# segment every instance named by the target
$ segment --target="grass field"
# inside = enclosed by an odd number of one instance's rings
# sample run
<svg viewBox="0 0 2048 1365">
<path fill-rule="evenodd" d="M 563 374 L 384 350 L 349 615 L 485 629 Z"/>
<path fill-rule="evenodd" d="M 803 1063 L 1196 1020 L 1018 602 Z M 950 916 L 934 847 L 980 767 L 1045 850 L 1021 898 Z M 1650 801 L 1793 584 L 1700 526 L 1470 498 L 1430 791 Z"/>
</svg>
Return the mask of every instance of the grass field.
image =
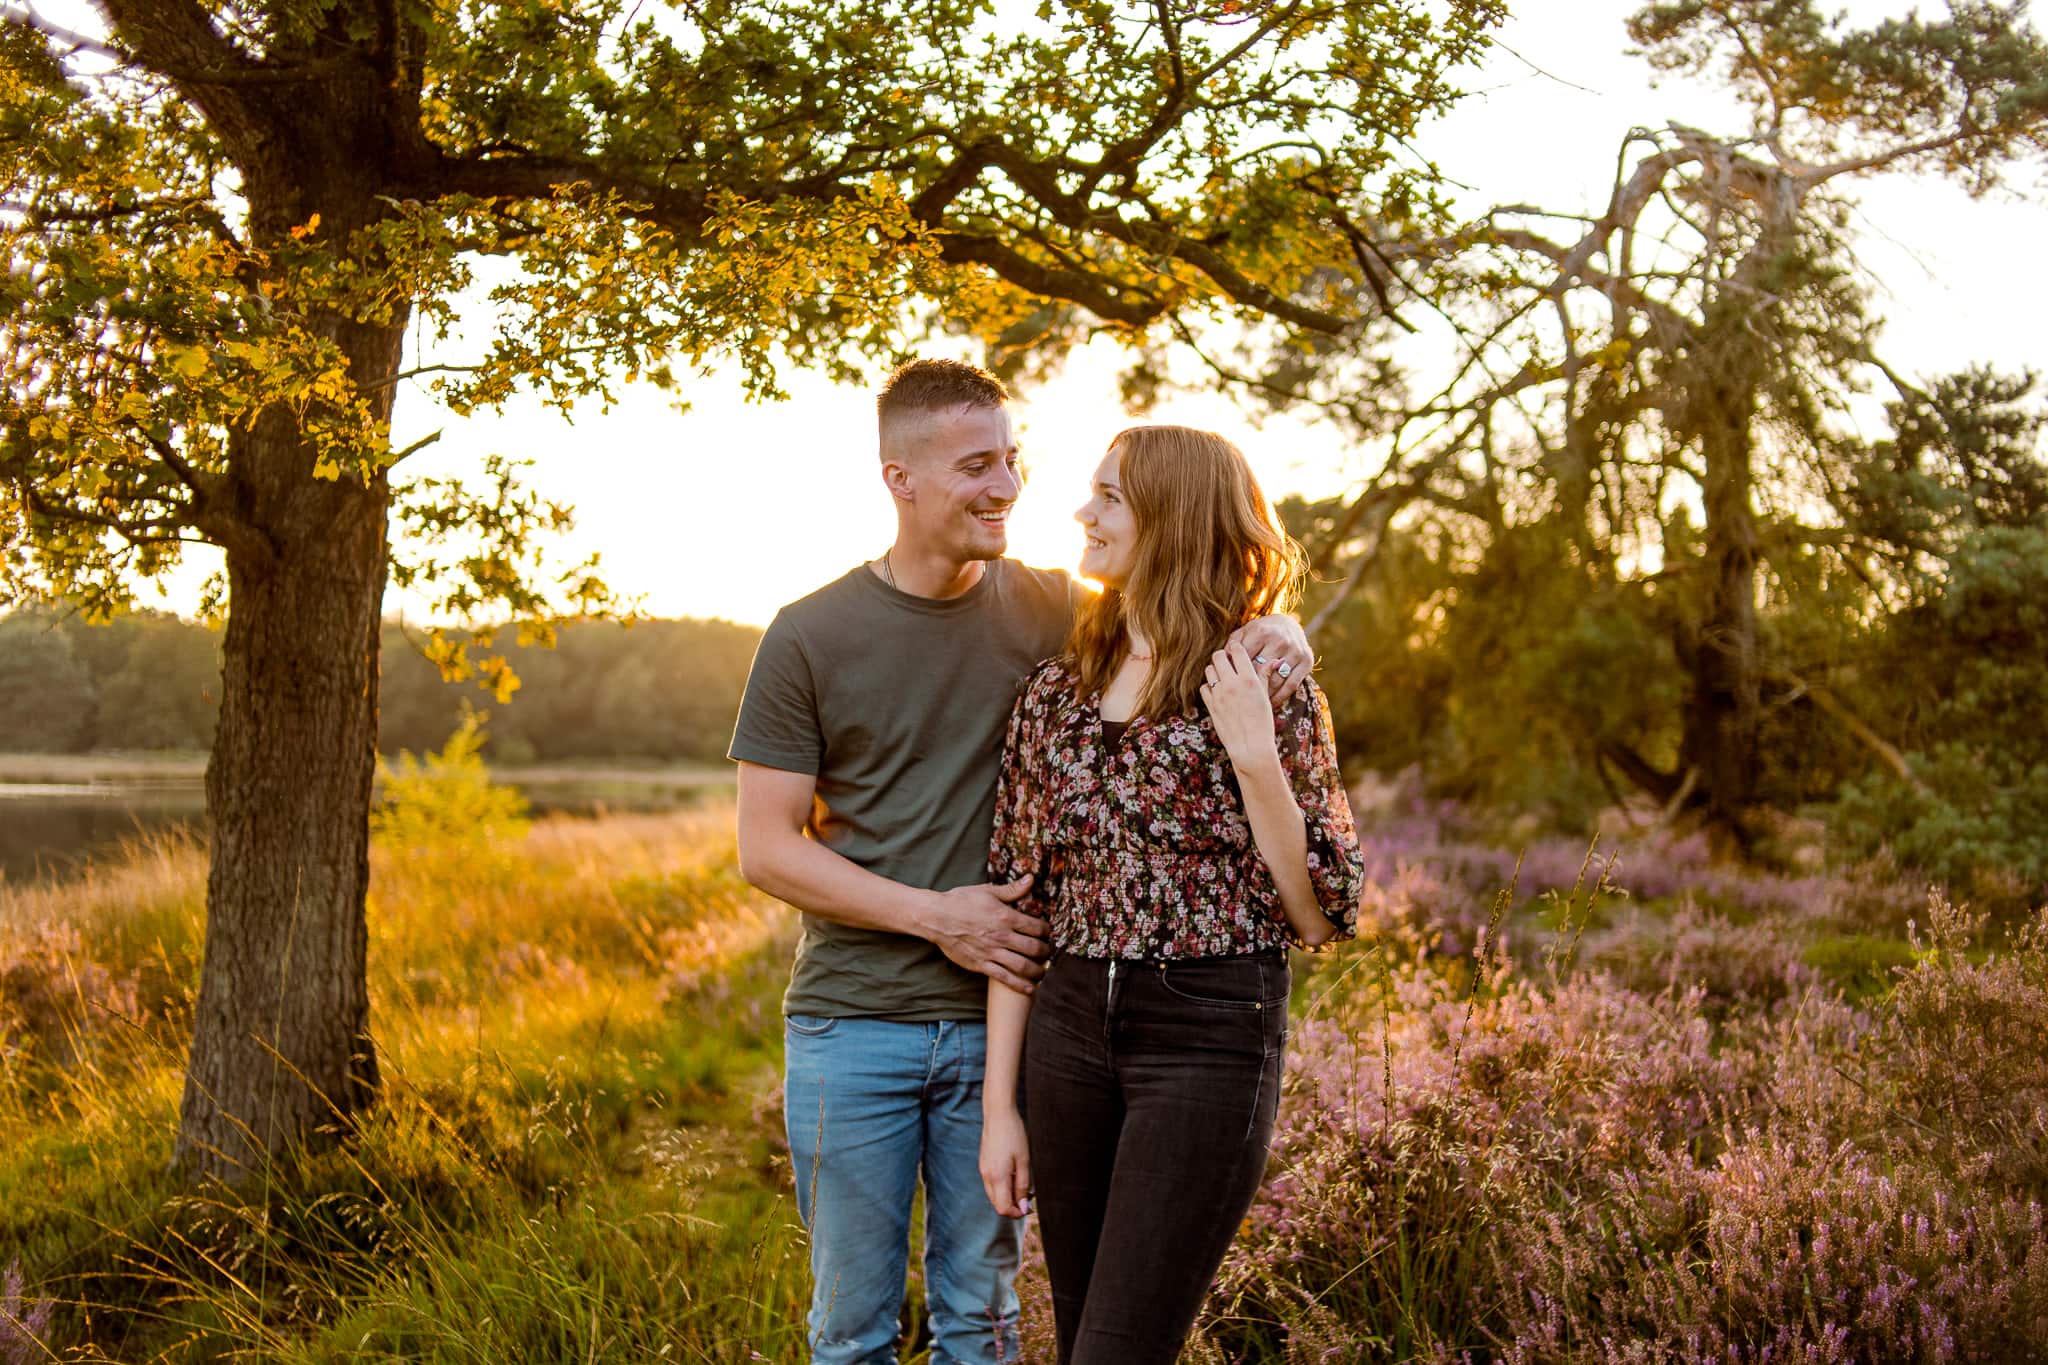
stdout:
<svg viewBox="0 0 2048 1365">
<path fill-rule="evenodd" d="M 237 1193 L 183 1190 L 167 1175 L 184 1023 L 196 978 L 204 859 L 183 841 L 156 842 L 59 889 L 7 891 L 0 903 L 0 993 L 7 1022 L 0 1083 L 0 1255 L 28 1276 L 21 1316 L 50 1299 L 48 1343 L 72 1359 L 789 1360 L 797 1353 L 802 1256 L 771 1111 L 780 1044 L 778 998 L 792 941 L 788 916 L 741 885 L 732 866 L 729 808 L 695 813 L 542 822 L 494 847 L 378 848 L 373 897 L 373 1004 L 389 1089 L 385 1108 L 356 1141 Z"/>
<path fill-rule="evenodd" d="M 1629 849 L 1597 895 L 1574 844 L 1536 844 L 1521 860 L 1461 837 L 1441 815 L 1376 831 L 1368 940 L 1300 963 L 1289 1077 L 1270 1180 L 1227 1264 L 1190 1361 L 1504 1360 L 2034 1360 L 2048 1350 L 2048 938 L 2036 920 L 1989 926 L 1884 872 L 1792 879 L 1729 875 L 1682 845 Z M 59 887 L 0 889 L 0 1270 L 0 1361 L 794 1361 L 802 1358 L 803 1252 L 778 1134 L 779 995 L 793 938 L 790 916 L 737 879 L 729 808 L 530 823 L 465 779 L 424 773 L 378 824 L 371 905 L 373 1010 L 389 1088 L 382 1110 L 349 1145 L 299 1160 L 240 1192 L 185 1189 L 167 1171 L 202 920 L 203 857 L 178 839 L 145 844 Z M 1028 1359 L 1047 1359 L 1045 1298 L 1035 1269 L 1026 1273 Z"/>
<path fill-rule="evenodd" d="M 204 753 L 157 751 L 125 753 L 56 754 L 0 751 L 0 782 L 81 784 L 168 781 L 195 782 L 203 780 L 207 759 Z M 506 764 L 492 770 L 500 780 L 524 784 L 635 787 L 729 787 L 734 782 L 732 765 L 721 762 L 684 762 L 637 764 L 609 762 Z"/>
</svg>

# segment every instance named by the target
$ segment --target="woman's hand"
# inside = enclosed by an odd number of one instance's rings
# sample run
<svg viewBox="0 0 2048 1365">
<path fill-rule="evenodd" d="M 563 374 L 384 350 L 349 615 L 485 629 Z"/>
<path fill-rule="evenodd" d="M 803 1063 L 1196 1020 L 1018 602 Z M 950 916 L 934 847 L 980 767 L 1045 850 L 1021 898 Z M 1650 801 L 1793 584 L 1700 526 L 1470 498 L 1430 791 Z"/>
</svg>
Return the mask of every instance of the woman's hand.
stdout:
<svg viewBox="0 0 2048 1365">
<path fill-rule="evenodd" d="M 999 1113 L 985 1114 L 980 1153 L 980 1172 L 986 1193 L 997 1213 L 1009 1217 L 1023 1217 L 1029 1212 L 1032 1189 L 1028 1143 L 1022 1118 L 1015 1108 Z"/>
<path fill-rule="evenodd" d="M 1200 694 L 1212 719 L 1220 742 L 1241 774 L 1253 765 L 1278 761 L 1273 704 L 1267 693 L 1266 681 L 1243 646 L 1233 642 L 1212 656 Z"/>
</svg>

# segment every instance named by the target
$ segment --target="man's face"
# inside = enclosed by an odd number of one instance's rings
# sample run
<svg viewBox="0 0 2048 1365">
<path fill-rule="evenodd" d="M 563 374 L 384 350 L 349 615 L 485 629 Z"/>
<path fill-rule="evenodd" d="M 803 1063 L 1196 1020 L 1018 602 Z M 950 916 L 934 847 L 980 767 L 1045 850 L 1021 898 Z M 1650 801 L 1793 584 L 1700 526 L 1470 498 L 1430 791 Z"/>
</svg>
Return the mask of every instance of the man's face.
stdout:
<svg viewBox="0 0 2048 1365">
<path fill-rule="evenodd" d="M 898 459 L 886 462 L 885 471 L 893 494 L 911 506 L 910 524 L 920 548 L 944 554 L 960 562 L 1001 558 L 1007 547 L 1007 517 L 1022 488 L 1022 475 L 1010 413 L 1006 407 L 989 408 L 967 407 L 925 416 Z"/>
</svg>

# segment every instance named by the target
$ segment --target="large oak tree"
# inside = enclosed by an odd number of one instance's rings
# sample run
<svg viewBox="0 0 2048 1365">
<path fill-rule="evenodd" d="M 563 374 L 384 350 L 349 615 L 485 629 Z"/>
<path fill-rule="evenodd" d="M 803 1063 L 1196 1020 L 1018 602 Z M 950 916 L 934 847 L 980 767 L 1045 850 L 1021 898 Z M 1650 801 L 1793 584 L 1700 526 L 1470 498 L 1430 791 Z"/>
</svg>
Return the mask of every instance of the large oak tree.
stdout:
<svg viewBox="0 0 2048 1365">
<path fill-rule="evenodd" d="M 107 609 L 196 540 L 225 550 L 225 662 L 219 729 L 206 780 L 213 825 L 207 940 L 178 1149 L 193 1169 L 226 1177 L 373 1104 L 379 1083 L 365 983 L 366 818 L 374 767 L 380 609 L 389 577 L 438 580 L 453 609 L 540 617 L 602 596 L 595 580 L 536 581 L 532 547 L 556 514 L 499 468 L 485 487 L 403 480 L 389 437 L 394 401 L 408 379 L 431 384 L 458 410 L 530 389 L 562 405 L 636 377 L 673 385 L 699 365 L 722 360 L 772 395 L 778 362 L 849 376 L 936 325 L 985 337 L 1004 355 L 1044 353 L 1105 327 L 1129 336 L 1228 317 L 1299 337 L 1344 338 L 1382 310 L 1365 242 L 1430 229 L 1440 210 L 1432 168 L 1406 146 L 1498 14 L 1493 0 L 1416 8 L 1367 0 L 1081 0 L 1005 17 L 965 0 L 892 7 L 842 0 L 97 0 L 91 11 L 15 2 L 0 12 L 0 150 L 9 272 L 0 306 L 0 565 L 8 595 L 65 595 Z M 408 338 L 481 322 L 490 322 L 480 351 L 420 357 Z M 392 559 L 394 516 L 429 550 Z M 479 309 L 479 260 L 509 257 Z"/>
</svg>

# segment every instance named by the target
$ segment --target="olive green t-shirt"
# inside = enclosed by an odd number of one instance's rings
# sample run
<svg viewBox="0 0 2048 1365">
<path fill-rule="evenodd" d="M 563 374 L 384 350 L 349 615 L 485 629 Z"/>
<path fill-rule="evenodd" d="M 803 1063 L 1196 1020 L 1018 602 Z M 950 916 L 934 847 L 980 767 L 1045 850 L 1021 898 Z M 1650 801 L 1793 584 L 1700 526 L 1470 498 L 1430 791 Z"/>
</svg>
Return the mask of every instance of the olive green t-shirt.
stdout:
<svg viewBox="0 0 2048 1365">
<path fill-rule="evenodd" d="M 1002 743 L 1019 684 L 1041 660 L 1060 651 L 1072 619 L 1077 591 L 1068 574 L 992 560 L 975 586 L 954 599 L 928 599 L 900 592 L 863 566 L 780 611 L 763 636 L 752 665 L 729 754 L 732 759 L 817 776 L 816 799 L 806 833 L 871 872 L 907 885 L 938 890 L 984 882 Z M 920 938 L 846 926 L 806 913 L 784 1012 L 916 1022 L 981 1018 L 987 979 L 954 965 L 934 944 Z"/>
</svg>

